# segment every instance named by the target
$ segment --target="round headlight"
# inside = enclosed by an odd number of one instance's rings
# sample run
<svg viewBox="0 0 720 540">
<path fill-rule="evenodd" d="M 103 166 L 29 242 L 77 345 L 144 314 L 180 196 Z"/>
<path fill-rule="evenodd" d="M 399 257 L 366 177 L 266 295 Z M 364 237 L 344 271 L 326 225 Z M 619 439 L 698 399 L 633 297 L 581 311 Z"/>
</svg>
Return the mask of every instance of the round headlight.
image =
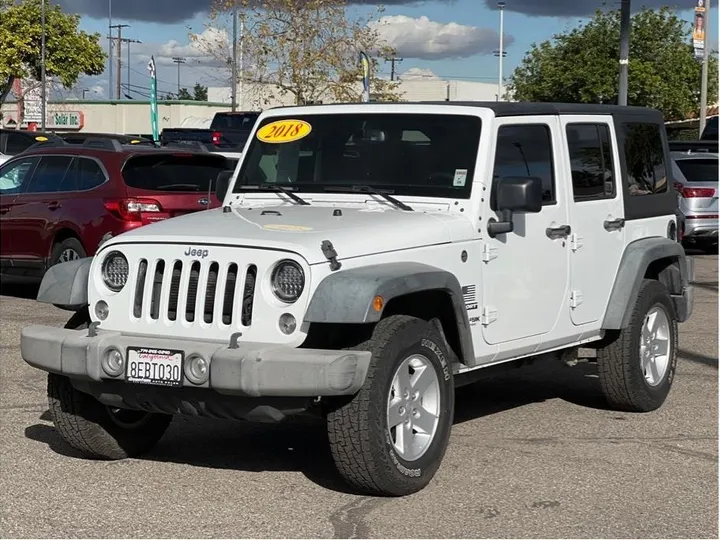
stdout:
<svg viewBox="0 0 720 540">
<path fill-rule="evenodd" d="M 304 271 L 300 265 L 294 261 L 289 260 L 279 261 L 272 273 L 271 280 L 272 288 L 273 292 L 277 298 L 284 302 L 289 303 L 295 302 L 301 295 L 303 291 L 305 283 Z"/>
<path fill-rule="evenodd" d="M 125 256 L 121 253 L 117 251 L 113 251 L 106 256 L 102 264 L 102 276 L 105 284 L 111 291 L 118 292 L 123 288 L 127 281 L 129 273 L 129 265 Z"/>
</svg>

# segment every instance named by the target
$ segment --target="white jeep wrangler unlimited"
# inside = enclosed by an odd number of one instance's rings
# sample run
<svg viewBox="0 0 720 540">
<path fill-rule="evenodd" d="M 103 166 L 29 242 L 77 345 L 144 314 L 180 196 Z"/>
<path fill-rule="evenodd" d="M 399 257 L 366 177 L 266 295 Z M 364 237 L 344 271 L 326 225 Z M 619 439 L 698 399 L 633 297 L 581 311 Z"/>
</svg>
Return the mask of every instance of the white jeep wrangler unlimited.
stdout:
<svg viewBox="0 0 720 540">
<path fill-rule="evenodd" d="M 51 267 L 42 283 L 37 300 L 78 309 L 64 329 L 32 325 L 22 329 L 21 355 L 28 364 L 48 372 L 49 407 L 59 434 L 73 447 L 95 458 L 119 459 L 149 451 L 160 439 L 175 414 L 278 422 L 296 413 L 319 413 L 326 421 L 331 451 L 340 474 L 357 489 L 371 494 L 400 496 L 426 487 L 442 462 L 453 423 L 455 386 L 476 380 L 490 367 L 540 356 L 575 362 L 583 350 L 597 362 L 600 386 L 611 407 L 626 411 L 651 411 L 663 405 L 672 384 L 677 362 L 678 324 L 691 315 L 693 265 L 676 239 L 676 204 L 663 119 L 659 112 L 643 108 L 532 103 L 370 103 L 276 108 L 262 113 L 235 171 L 219 175 L 216 188 L 224 207 L 149 225 L 109 240 L 94 257 Z"/>
</svg>

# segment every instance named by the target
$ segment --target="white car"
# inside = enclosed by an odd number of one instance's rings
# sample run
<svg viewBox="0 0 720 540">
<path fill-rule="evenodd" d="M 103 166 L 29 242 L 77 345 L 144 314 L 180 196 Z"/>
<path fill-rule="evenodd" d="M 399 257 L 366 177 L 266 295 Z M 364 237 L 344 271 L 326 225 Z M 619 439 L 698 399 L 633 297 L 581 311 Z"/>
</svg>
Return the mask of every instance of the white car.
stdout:
<svg viewBox="0 0 720 540">
<path fill-rule="evenodd" d="M 679 323 L 691 317 L 693 265 L 677 240 L 676 200 L 662 114 L 647 108 L 533 103 L 444 103 L 348 104 L 278 108 L 262 112 L 235 171 L 220 174 L 216 187 L 224 207 L 152 224 L 108 240 L 93 258 L 56 265 L 48 271 L 38 294 L 39 302 L 75 306 L 78 311 L 63 329 L 34 324 L 21 329 L 21 352 L 27 364 L 48 372 L 49 406 L 58 431 L 68 444 L 94 458 L 121 459 L 151 450 L 176 414 L 278 422 L 299 413 L 316 413 L 326 421 L 333 458 L 340 473 L 353 487 L 374 495 L 406 495 L 426 487 L 442 463 L 453 425 L 455 387 L 483 376 L 491 366 L 537 358 L 597 362 L 600 386 L 611 409 L 640 412 L 656 410 L 664 403 L 675 377 Z"/>
</svg>

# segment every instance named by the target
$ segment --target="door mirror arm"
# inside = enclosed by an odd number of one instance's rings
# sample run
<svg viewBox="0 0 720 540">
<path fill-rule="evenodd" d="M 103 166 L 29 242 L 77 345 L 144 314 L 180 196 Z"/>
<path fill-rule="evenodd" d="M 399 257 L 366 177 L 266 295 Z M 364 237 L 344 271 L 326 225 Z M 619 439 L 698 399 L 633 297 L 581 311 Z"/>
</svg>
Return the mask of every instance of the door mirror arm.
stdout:
<svg viewBox="0 0 720 540">
<path fill-rule="evenodd" d="M 506 234 L 514 231 L 513 214 L 512 210 L 506 209 L 501 210 L 501 220 L 499 221 L 494 218 L 489 218 L 487 229 L 488 235 L 492 238 L 500 234 Z"/>
</svg>

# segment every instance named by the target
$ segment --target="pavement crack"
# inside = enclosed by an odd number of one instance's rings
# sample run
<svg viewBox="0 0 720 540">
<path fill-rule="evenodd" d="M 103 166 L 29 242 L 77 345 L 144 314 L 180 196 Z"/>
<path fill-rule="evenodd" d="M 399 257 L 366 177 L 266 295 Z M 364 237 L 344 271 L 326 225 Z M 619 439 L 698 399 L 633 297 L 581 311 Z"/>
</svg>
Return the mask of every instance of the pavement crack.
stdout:
<svg viewBox="0 0 720 540">
<path fill-rule="evenodd" d="M 334 538 L 338 539 L 341 538 L 353 539 L 370 537 L 370 530 L 369 525 L 364 521 L 368 514 L 382 504 L 388 502 L 384 499 L 368 497 L 362 497 L 343 506 L 334 512 L 329 516 L 329 520 L 334 529 Z"/>
</svg>

